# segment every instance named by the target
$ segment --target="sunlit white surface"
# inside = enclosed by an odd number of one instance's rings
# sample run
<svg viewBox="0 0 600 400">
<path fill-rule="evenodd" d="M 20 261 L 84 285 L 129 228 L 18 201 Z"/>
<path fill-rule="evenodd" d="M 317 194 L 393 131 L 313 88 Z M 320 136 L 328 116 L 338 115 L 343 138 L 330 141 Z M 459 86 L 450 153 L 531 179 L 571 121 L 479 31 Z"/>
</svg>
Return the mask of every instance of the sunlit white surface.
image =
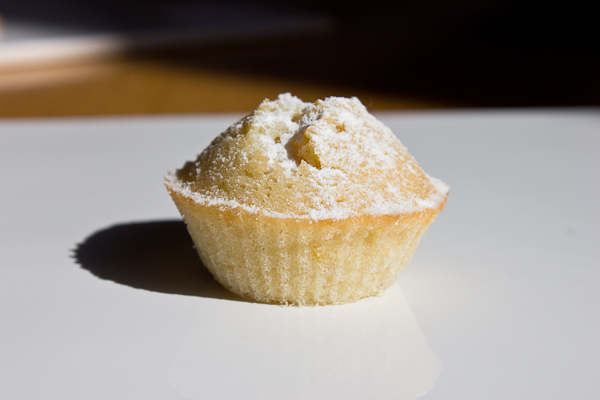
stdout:
<svg viewBox="0 0 600 400">
<path fill-rule="evenodd" d="M 382 114 L 382 118 L 396 133 L 428 173 L 451 184 L 451 193 L 445 209 L 430 229 L 405 273 L 385 296 L 338 308 L 296 309 L 239 302 L 210 287 L 193 296 L 137 288 L 97 277 L 75 264 L 71 254 L 78 244 L 113 225 L 179 218 L 162 185 L 162 174 L 196 155 L 214 136 L 234 120 L 235 116 L 186 118 L 0 122 L 0 397 L 8 399 L 73 399 L 294 398 L 360 398 L 403 398 L 402 390 L 411 395 L 427 391 L 423 399 L 594 398 L 600 391 L 600 318 L 596 315 L 600 301 L 600 183 L 600 116 L 596 110 L 583 111 Z M 412 387 L 399 384 L 418 369 L 406 370 L 403 361 L 412 357 L 425 372 L 409 380 Z M 347 381 L 352 389 L 337 389 Z"/>
<path fill-rule="evenodd" d="M 170 383 L 182 393 L 194 399 L 213 398 L 238 398 L 242 392 L 251 393 L 253 398 L 269 398 L 275 394 L 279 398 L 299 399 L 356 398 L 374 398 L 414 399 L 432 387 L 441 369 L 439 361 L 422 334 L 398 285 L 394 285 L 384 296 L 366 299 L 353 304 L 333 307 L 284 307 L 238 302 L 216 303 L 208 302 L 195 321 L 194 327 L 177 352 L 169 373 Z"/>
</svg>

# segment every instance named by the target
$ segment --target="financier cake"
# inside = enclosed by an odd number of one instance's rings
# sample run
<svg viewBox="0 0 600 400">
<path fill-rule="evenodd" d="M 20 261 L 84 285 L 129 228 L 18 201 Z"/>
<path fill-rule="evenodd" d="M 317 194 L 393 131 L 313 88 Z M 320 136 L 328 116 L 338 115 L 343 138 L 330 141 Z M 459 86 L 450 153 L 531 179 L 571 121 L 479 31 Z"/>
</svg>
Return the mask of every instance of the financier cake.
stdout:
<svg viewBox="0 0 600 400">
<path fill-rule="evenodd" d="M 309 104 L 289 94 L 281 94 L 275 101 L 266 100 L 254 111 L 221 134 L 193 161 L 165 177 L 166 187 L 183 217 L 203 263 L 224 287 L 244 297 L 261 302 L 304 305 L 342 304 L 381 293 L 391 285 L 409 262 L 422 236 L 444 206 L 449 189 L 446 184 L 426 174 L 388 127 L 371 115 L 358 99 L 332 97 Z"/>
</svg>

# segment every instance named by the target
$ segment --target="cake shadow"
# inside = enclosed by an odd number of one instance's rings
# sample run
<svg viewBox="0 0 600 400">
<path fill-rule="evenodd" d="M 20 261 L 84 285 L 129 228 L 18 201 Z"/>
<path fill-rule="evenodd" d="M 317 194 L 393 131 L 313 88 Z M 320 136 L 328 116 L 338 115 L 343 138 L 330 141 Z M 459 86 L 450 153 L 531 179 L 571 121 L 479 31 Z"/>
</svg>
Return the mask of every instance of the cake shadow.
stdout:
<svg viewBox="0 0 600 400">
<path fill-rule="evenodd" d="M 166 220 L 121 224 L 116 225 L 94 232 L 74 249 L 74 257 L 77 263 L 96 277 L 139 289 L 163 293 L 247 302 L 248 301 L 228 291 L 216 281 L 202 263 L 182 220 Z"/>
</svg>

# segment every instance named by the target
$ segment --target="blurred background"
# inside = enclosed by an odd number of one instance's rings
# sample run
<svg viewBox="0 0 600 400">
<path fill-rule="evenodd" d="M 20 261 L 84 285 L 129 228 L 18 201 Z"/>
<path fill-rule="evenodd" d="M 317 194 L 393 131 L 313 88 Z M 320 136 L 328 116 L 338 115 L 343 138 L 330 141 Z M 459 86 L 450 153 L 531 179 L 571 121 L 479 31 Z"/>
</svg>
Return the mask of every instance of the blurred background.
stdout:
<svg viewBox="0 0 600 400">
<path fill-rule="evenodd" d="M 208 1 L 194 0 L 0 0 L 0 117 L 163 114 L 217 112 L 250 112 L 264 97 L 273 98 L 280 92 L 292 92 L 307 101 L 332 95 L 357 96 L 372 110 L 452 108 L 591 106 L 600 105 L 600 1 L 439 0 L 355 1 L 323 0 Z"/>
</svg>

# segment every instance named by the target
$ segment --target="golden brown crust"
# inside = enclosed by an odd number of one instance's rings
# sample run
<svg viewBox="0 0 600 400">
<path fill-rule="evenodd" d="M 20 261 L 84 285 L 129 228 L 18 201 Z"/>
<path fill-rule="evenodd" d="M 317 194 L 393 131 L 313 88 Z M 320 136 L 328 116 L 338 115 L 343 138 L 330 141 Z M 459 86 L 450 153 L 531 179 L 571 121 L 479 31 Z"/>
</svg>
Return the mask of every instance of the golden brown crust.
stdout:
<svg viewBox="0 0 600 400">
<path fill-rule="evenodd" d="M 260 219 L 267 223 L 277 221 L 292 221 L 302 227 L 313 226 L 334 226 L 340 222 L 340 219 L 335 219 L 329 218 L 316 220 L 308 218 L 280 217 L 274 217 L 258 213 L 252 213 L 241 207 L 230 207 L 226 205 L 202 205 L 174 190 L 167 184 L 165 184 L 170 196 L 180 202 L 185 202 L 196 208 L 210 208 L 217 212 L 243 219 Z M 357 215 L 343 219 L 346 221 L 351 221 L 356 224 L 377 225 L 380 223 L 385 224 L 393 223 L 400 221 L 405 224 L 418 223 L 426 222 L 435 219 L 444 207 L 448 196 L 435 208 L 430 208 L 406 213 L 385 215 Z"/>
<path fill-rule="evenodd" d="M 273 101 L 265 101 L 254 113 L 240 121 L 218 137 L 194 162 L 189 162 L 177 172 L 175 179 L 181 187 L 203 198 L 235 203 L 281 216 L 309 216 L 313 219 L 338 219 L 358 214 L 398 214 L 436 207 L 443 201 L 447 187 L 442 183 L 427 176 L 407 150 L 386 126 L 374 118 L 357 99 L 330 98 L 313 104 L 303 103 L 299 99 L 285 96 Z"/>
</svg>

